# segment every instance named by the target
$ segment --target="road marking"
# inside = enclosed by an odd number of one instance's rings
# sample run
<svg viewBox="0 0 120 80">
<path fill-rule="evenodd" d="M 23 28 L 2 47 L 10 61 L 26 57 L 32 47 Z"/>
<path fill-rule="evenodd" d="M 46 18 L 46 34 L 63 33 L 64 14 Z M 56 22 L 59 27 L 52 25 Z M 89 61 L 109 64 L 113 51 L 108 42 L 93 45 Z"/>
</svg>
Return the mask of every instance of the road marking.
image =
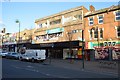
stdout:
<svg viewBox="0 0 120 80">
<path fill-rule="evenodd" d="M 29 68 L 33 68 L 33 66 L 26 66 Z"/>
<path fill-rule="evenodd" d="M 27 68 L 24 68 L 11 65 L 12 67 L 25 70 L 30 71 L 36 72 L 47 76 L 58 78 L 69 78 L 71 77 L 67 77 L 58 75 L 52 74 L 54 75 L 43 72 L 40 72 L 39 70 Z M 31 67 L 30 65 L 29 67 Z"/>
<path fill-rule="evenodd" d="M 86 72 L 98 74 L 107 75 L 111 75 L 117 77 L 119 76 L 117 75 L 119 74 L 115 73 L 110 72 L 112 73 L 108 72 L 97 72 L 90 70 L 85 71 L 87 70 L 82 70 L 80 71 Z"/>
</svg>

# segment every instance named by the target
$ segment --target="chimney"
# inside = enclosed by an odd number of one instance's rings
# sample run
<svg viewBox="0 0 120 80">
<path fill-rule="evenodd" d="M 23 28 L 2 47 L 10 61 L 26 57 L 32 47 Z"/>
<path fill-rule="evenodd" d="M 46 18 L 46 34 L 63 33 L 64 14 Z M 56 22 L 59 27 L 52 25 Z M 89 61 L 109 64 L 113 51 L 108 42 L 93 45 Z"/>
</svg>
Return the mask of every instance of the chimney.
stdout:
<svg viewBox="0 0 120 80">
<path fill-rule="evenodd" d="M 3 27 L 2 33 L 5 33 L 6 31 L 5 27 L 4 29 Z"/>
<path fill-rule="evenodd" d="M 91 5 L 90 5 L 89 9 L 92 13 L 93 12 L 95 11 L 95 7 Z"/>
</svg>

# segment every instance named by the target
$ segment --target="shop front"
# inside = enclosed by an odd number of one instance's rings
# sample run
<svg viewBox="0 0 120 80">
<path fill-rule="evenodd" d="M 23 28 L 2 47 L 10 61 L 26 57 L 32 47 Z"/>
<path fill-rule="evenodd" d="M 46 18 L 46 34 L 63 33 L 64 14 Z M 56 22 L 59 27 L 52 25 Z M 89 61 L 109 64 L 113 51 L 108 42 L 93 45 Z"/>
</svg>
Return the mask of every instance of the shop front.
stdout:
<svg viewBox="0 0 120 80">
<path fill-rule="evenodd" d="M 15 52 L 17 45 L 15 44 L 10 44 L 9 47 L 9 51 L 11 52 Z"/>
<path fill-rule="evenodd" d="M 86 43 L 88 44 L 87 48 L 89 49 L 93 49 L 94 51 L 94 59 L 97 60 L 120 60 L 120 41 L 103 41 L 98 44 L 97 42 L 90 42 Z"/>
<path fill-rule="evenodd" d="M 2 45 L 2 51 L 8 52 L 9 50 L 9 45 Z"/>
<path fill-rule="evenodd" d="M 78 43 L 83 43 L 79 41 L 70 41 L 72 42 L 67 41 L 65 42 L 61 42 L 47 43 L 36 44 L 32 44 L 31 49 L 45 49 L 46 50 L 46 54 L 48 58 L 50 54 L 52 57 L 53 58 L 59 58 L 63 59 L 70 58 L 78 58 L 78 49 L 82 47 L 78 45 L 80 44 Z"/>
</svg>

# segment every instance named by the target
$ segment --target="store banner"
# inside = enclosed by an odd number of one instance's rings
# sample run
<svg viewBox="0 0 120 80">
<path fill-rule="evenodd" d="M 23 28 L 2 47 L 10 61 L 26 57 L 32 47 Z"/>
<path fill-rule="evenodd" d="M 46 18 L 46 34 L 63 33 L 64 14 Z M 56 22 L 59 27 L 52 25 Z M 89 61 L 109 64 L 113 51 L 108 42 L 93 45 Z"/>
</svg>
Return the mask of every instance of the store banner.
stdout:
<svg viewBox="0 0 120 80">
<path fill-rule="evenodd" d="M 79 59 L 82 59 L 82 48 L 79 48 L 78 53 L 78 55 L 77 55 Z"/>
</svg>

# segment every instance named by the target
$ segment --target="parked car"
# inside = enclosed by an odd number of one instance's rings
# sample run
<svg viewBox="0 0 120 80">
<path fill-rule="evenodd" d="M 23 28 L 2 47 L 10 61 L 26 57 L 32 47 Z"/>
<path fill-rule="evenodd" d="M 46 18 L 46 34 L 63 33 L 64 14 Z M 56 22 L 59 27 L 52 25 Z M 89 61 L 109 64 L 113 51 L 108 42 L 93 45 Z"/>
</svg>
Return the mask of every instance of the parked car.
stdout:
<svg viewBox="0 0 120 80">
<path fill-rule="evenodd" d="M 7 57 L 5 56 L 9 53 L 7 52 L 2 52 L 1 51 L 0 56 L 5 57 Z"/>
<path fill-rule="evenodd" d="M 2 57 L 1 53 L 2 53 L 0 50 L 0 59 Z"/>
<path fill-rule="evenodd" d="M 19 59 L 19 53 L 15 52 L 8 52 L 8 54 L 6 54 L 6 58 L 9 59 L 7 58 L 12 59 Z"/>
<path fill-rule="evenodd" d="M 25 60 L 34 62 L 37 61 L 41 61 L 41 62 L 45 60 L 46 58 L 46 54 L 45 56 L 46 50 L 25 50 L 27 51 L 23 54 L 20 54 L 19 59 L 21 60 Z"/>
</svg>

